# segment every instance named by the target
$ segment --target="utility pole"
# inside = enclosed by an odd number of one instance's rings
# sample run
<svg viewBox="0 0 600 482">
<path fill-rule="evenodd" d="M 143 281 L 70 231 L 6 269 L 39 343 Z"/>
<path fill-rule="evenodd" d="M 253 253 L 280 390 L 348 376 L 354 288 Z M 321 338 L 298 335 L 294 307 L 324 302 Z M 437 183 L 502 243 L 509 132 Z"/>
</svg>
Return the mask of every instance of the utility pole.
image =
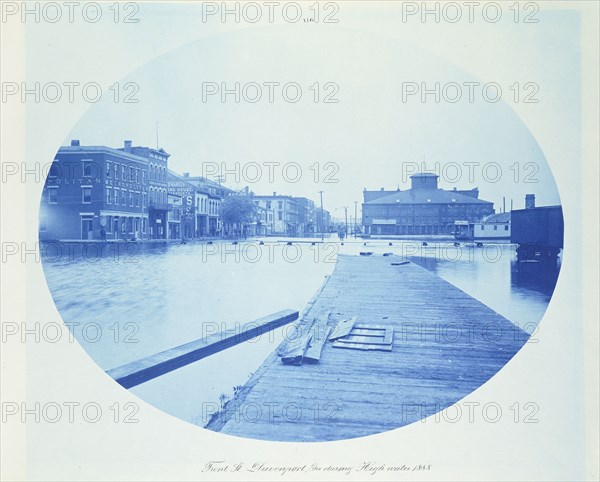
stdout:
<svg viewBox="0 0 600 482">
<path fill-rule="evenodd" d="M 348 232 L 348 207 L 346 206 L 344 207 L 345 213 L 345 226 L 346 236 Z"/>
<path fill-rule="evenodd" d="M 224 198 L 221 183 L 223 179 L 224 181 L 224 176 L 222 175 L 216 175 L 215 178 L 218 181 L 219 189 L 218 195 L 220 200 L 219 205 L 223 200 Z M 220 218 L 219 211 L 217 211 L 218 216 L 216 229 L 218 230 L 219 229 L 219 225 L 221 225 L 221 235 L 223 235 L 224 227 L 224 226 L 221 219 Z"/>
<path fill-rule="evenodd" d="M 354 201 L 355 208 L 354 217 L 355 221 L 354 226 L 354 236 L 356 239 L 357 235 L 357 201 Z"/>
<path fill-rule="evenodd" d="M 321 238 L 322 242 L 324 241 L 323 224 L 323 213 L 324 215 L 323 208 L 323 192 L 325 192 L 321 190 L 320 192 L 319 190 L 320 196 L 320 213 L 319 217 L 320 221 L 320 226 Z"/>
</svg>

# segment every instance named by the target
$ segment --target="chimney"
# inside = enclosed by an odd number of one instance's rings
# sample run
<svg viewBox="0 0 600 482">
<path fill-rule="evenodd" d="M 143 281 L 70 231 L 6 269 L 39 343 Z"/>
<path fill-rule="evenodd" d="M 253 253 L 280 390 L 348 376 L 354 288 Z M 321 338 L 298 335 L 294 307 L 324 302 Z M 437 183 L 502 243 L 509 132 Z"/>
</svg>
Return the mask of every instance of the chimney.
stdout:
<svg viewBox="0 0 600 482">
<path fill-rule="evenodd" d="M 274 190 L 273 195 L 274 198 L 275 196 L 276 198 L 277 194 Z"/>
<path fill-rule="evenodd" d="M 526 194 L 525 199 L 525 208 L 527 209 L 531 209 L 535 208 L 535 194 Z"/>
<path fill-rule="evenodd" d="M 383 193 L 384 189 L 383 186 L 382 188 L 381 186 L 380 191 L 382 191 Z"/>
<path fill-rule="evenodd" d="M 190 176 L 189 172 L 183 172 L 183 177 L 185 178 L 189 178 L 189 174 Z"/>
<path fill-rule="evenodd" d="M 127 152 L 131 152 L 132 148 L 132 141 L 130 140 L 125 140 L 124 143 L 124 151 Z"/>
<path fill-rule="evenodd" d="M 71 146 L 80 146 L 80 142 L 79 139 L 75 139 L 71 140 Z"/>
</svg>

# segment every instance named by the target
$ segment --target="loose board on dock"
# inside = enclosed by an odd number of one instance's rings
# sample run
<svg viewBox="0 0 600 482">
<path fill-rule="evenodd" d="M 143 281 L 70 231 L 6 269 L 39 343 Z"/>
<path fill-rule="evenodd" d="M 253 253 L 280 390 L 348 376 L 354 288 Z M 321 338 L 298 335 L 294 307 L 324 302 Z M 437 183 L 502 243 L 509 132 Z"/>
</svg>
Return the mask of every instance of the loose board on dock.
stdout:
<svg viewBox="0 0 600 482">
<path fill-rule="evenodd" d="M 338 339 L 349 335 L 354 326 L 356 322 L 357 318 L 355 315 L 354 317 L 347 319 L 341 320 L 335 327 L 329 337 L 330 341 Z"/>
<path fill-rule="evenodd" d="M 318 363 L 320 360 L 322 351 L 329 335 L 331 331 L 331 327 L 321 324 L 316 328 L 314 333 L 309 347 L 304 357 L 304 361 L 308 363 Z"/>
</svg>

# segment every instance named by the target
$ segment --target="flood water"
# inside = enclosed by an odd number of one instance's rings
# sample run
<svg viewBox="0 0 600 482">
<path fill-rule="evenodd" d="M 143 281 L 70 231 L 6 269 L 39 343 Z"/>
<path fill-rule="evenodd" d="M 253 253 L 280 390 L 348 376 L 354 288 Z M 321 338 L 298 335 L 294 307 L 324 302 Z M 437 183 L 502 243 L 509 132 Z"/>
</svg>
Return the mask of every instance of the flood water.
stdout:
<svg viewBox="0 0 600 482">
<path fill-rule="evenodd" d="M 389 252 L 408 257 L 482 302 L 531 334 L 541 319 L 549 303 L 559 271 L 530 264 L 518 270 L 513 245 L 487 244 L 483 247 L 454 247 L 451 242 L 423 244 L 412 241 L 366 241 L 350 239 L 342 245 L 332 239 L 313 247 L 309 241 L 288 246 L 285 241 L 269 238 L 262 247 L 255 240 L 234 245 L 230 242 L 144 245 L 143 250 L 106 245 L 77 251 L 71 260 L 50 250 L 43 256 L 46 278 L 59 312 L 77 339 L 103 371 L 205 336 L 288 308 L 301 311 L 334 268 L 337 254 L 358 255 L 360 251 L 372 251 L 374 256 Z M 276 347 L 283 337 L 283 327 L 257 339 L 244 343 L 135 387 L 131 391 L 153 405 L 188 422 L 203 426 L 223 395 L 231 395 L 234 386 L 245 384 L 250 375 Z"/>
</svg>

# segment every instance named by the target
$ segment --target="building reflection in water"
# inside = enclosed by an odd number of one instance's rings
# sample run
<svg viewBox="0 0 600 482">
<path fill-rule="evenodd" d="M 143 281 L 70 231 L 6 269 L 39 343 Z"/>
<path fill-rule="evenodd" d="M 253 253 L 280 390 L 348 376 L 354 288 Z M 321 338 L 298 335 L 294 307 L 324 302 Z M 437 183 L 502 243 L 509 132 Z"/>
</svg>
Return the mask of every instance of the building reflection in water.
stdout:
<svg viewBox="0 0 600 482">
<path fill-rule="evenodd" d="M 551 296 L 556 285 L 560 271 L 561 265 L 560 255 L 557 261 L 551 262 L 519 262 L 516 260 L 511 261 L 511 285 L 514 287 L 524 288 L 537 291 L 546 295 Z"/>
</svg>

